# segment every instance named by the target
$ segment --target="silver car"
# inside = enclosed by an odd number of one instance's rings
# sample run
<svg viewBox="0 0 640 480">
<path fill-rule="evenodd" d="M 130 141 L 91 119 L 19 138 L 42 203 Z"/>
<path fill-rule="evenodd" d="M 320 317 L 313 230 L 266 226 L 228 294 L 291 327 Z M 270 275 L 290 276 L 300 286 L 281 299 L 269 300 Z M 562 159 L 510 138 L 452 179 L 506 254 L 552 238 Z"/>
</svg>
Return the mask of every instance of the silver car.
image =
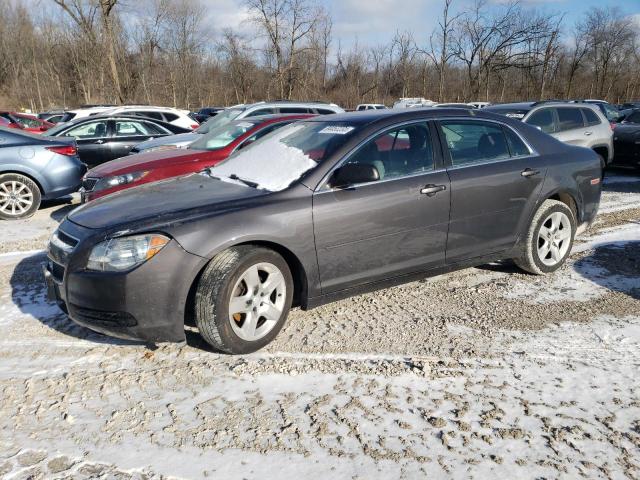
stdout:
<svg viewBox="0 0 640 480">
<path fill-rule="evenodd" d="M 86 171 L 86 165 L 79 160 L 74 139 L 52 138 L 26 133 L 12 129 L 0 127 L 0 220 L 22 219 L 31 216 L 38 210 L 42 200 L 51 200 L 79 190 L 82 177 Z"/>
<path fill-rule="evenodd" d="M 592 149 L 600 156 L 603 169 L 613 160 L 614 151 L 613 146 L 613 130 L 608 120 L 596 105 L 585 103 L 574 103 L 555 101 L 542 101 L 493 105 L 483 109 L 489 112 L 503 114 L 509 117 L 519 119 L 526 123 L 534 126 L 565 143 Z"/>
<path fill-rule="evenodd" d="M 244 118 L 277 114 L 312 114 L 325 115 L 345 112 L 342 108 L 335 104 L 312 102 L 272 101 L 238 105 L 227 108 L 215 116 L 210 118 L 192 133 L 172 136 L 151 140 L 135 145 L 130 153 L 144 153 L 160 149 L 175 148 L 185 148 L 199 137 L 199 134 L 206 134 L 211 130 L 227 124 L 235 120 L 239 120 Z"/>
</svg>

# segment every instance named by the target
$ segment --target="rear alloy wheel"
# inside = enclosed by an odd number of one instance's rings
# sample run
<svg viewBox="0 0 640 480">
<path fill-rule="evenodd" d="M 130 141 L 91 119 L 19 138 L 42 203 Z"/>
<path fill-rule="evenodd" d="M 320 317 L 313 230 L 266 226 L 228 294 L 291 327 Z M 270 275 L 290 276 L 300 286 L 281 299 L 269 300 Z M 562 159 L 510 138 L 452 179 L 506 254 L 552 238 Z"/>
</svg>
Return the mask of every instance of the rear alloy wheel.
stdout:
<svg viewBox="0 0 640 480">
<path fill-rule="evenodd" d="M 293 293 L 293 281 L 288 265 L 280 255 L 269 249 L 247 245 L 228 249 L 214 257 L 203 273 L 197 288 L 195 302 L 196 323 L 203 338 L 216 349 L 229 353 L 242 354 L 254 352 L 271 342 L 283 327 L 291 305 Z"/>
<path fill-rule="evenodd" d="M 564 264 L 570 253 L 576 230 L 576 224 L 573 213 L 564 203 L 553 200 L 546 200 L 540 207 L 534 217 L 522 246 L 522 255 L 514 260 L 519 267 L 528 272 L 535 274 L 541 274 L 550 273 L 558 269 Z"/>
<path fill-rule="evenodd" d="M 40 190 L 33 180 L 23 175 L 10 173 L 12 174 L 8 174 L 0 175 L 0 219 L 7 220 L 20 219 L 30 217 L 38 210 L 41 200 Z"/>
</svg>

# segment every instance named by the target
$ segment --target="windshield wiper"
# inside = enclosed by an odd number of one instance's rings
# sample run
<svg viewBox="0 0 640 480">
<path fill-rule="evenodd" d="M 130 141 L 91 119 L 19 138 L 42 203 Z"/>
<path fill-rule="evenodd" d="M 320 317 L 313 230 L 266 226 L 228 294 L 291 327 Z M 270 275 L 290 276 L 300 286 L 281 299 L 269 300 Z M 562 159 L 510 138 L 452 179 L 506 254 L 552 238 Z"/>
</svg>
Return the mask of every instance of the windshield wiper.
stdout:
<svg viewBox="0 0 640 480">
<path fill-rule="evenodd" d="M 258 188 L 258 183 L 253 182 L 239 177 L 235 174 L 229 174 L 228 178 L 239 181 L 245 184 L 250 187 L 254 188 Z"/>
</svg>

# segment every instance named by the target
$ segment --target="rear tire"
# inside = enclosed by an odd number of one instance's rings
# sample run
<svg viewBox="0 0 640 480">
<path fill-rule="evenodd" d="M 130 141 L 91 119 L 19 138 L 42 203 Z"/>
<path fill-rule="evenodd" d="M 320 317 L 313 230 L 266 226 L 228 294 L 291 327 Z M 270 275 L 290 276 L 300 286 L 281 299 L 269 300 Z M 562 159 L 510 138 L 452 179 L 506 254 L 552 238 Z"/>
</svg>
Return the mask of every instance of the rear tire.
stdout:
<svg viewBox="0 0 640 480">
<path fill-rule="evenodd" d="M 200 333 L 207 343 L 219 351 L 234 354 L 247 354 L 260 349 L 272 341 L 285 324 L 291 306 L 293 295 L 293 279 L 286 261 L 274 251 L 260 247 L 246 245 L 227 249 L 214 257 L 204 271 L 198 283 L 195 298 L 195 320 Z"/>
<path fill-rule="evenodd" d="M 0 220 L 16 220 L 31 217 L 39 209 L 41 201 L 41 193 L 37 184 L 30 178 L 20 174 L 10 173 L 0 175 Z"/>
<path fill-rule="evenodd" d="M 555 200 L 546 200 L 541 205 L 534 216 L 521 247 L 521 255 L 513 260 L 520 268 L 530 273 L 540 275 L 553 272 L 561 268 L 570 254 L 576 230 L 576 222 L 572 210 L 563 203 Z"/>
</svg>

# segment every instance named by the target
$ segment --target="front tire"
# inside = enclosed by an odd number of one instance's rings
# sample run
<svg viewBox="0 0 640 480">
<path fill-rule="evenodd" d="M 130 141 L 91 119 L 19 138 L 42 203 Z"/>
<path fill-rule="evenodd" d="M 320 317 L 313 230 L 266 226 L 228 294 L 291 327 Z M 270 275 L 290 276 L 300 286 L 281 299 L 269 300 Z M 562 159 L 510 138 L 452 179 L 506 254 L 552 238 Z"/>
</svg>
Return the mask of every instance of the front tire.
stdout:
<svg viewBox="0 0 640 480">
<path fill-rule="evenodd" d="M 522 269 L 530 273 L 540 275 L 556 271 L 563 265 L 570 254 L 576 231 L 576 222 L 573 212 L 564 203 L 554 200 L 546 200 L 541 205 L 534 216 L 522 245 L 522 253 L 518 258 L 514 258 L 514 262 Z"/>
<path fill-rule="evenodd" d="M 293 279 L 286 261 L 277 253 L 269 249 L 248 245 L 228 249 L 215 256 L 205 269 L 198 283 L 195 298 L 195 318 L 197 326 L 204 340 L 217 350 L 233 354 L 247 354 L 260 349 L 272 341 L 283 327 L 292 303 L 293 293 Z"/>
<path fill-rule="evenodd" d="M 19 174 L 9 173 L 0 175 L 0 220 L 14 220 L 28 218 L 35 214 L 40 206 L 41 200 L 41 194 L 39 188 L 35 182 L 28 177 Z"/>
</svg>

